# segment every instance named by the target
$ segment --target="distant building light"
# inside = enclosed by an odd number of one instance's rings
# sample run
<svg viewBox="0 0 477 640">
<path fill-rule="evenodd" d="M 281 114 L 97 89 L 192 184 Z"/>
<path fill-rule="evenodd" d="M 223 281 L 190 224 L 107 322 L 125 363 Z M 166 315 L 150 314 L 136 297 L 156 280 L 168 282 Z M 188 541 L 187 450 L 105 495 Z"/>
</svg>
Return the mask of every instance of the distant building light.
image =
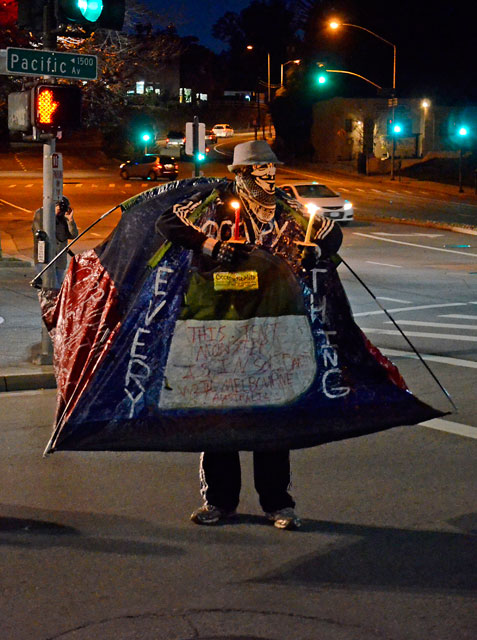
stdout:
<svg viewBox="0 0 477 640">
<path fill-rule="evenodd" d="M 144 85 L 145 85 L 144 81 L 138 81 L 140 82 L 136 82 L 136 94 L 144 94 Z"/>
<path fill-rule="evenodd" d="M 421 103 L 421 107 L 426 108 L 430 107 L 430 101 L 426 99 L 423 99 Z"/>
</svg>

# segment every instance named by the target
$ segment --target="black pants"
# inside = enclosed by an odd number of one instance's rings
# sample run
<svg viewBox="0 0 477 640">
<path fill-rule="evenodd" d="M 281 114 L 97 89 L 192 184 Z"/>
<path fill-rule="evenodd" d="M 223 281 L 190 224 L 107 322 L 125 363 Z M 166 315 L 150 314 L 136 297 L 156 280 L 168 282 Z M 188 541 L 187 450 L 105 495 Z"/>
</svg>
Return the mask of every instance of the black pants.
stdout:
<svg viewBox="0 0 477 640">
<path fill-rule="evenodd" d="M 239 452 L 221 453 L 204 452 L 201 458 L 201 493 L 207 503 L 226 511 L 233 511 L 238 507 L 241 484 L 241 473 Z M 272 512 L 288 507 L 294 507 L 295 503 L 288 491 L 290 480 L 290 473 L 289 450 L 279 451 L 253 452 L 254 483 L 258 494 L 261 507 L 266 512 Z"/>
</svg>

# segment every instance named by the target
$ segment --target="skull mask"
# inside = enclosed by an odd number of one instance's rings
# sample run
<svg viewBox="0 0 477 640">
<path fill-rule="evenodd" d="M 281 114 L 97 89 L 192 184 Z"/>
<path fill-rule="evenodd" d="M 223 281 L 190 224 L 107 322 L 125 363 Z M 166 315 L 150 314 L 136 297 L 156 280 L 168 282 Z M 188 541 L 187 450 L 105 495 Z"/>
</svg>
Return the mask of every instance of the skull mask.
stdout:
<svg viewBox="0 0 477 640">
<path fill-rule="evenodd" d="M 240 168 L 236 173 L 236 181 L 237 191 L 247 211 L 251 217 L 254 223 L 266 224 L 273 219 L 275 212 L 275 185 L 276 167 L 274 163 L 268 163 L 266 164 L 256 164 Z"/>
</svg>

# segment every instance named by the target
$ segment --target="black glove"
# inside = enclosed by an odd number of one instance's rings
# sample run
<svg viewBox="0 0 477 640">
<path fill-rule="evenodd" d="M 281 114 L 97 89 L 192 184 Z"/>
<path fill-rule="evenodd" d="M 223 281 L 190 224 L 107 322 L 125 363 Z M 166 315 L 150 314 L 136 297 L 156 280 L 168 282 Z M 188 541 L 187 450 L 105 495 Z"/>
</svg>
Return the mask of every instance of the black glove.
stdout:
<svg viewBox="0 0 477 640">
<path fill-rule="evenodd" d="M 223 264 L 234 265 L 248 256 L 254 248 L 253 245 L 237 243 L 228 243 L 209 238 L 202 244 L 202 251 L 204 255 L 208 256 L 218 263 Z"/>
<path fill-rule="evenodd" d="M 316 267 L 321 257 L 321 251 L 318 245 L 312 246 L 307 246 L 303 249 L 302 256 L 301 264 L 302 268 L 306 270 L 310 270 Z"/>
</svg>

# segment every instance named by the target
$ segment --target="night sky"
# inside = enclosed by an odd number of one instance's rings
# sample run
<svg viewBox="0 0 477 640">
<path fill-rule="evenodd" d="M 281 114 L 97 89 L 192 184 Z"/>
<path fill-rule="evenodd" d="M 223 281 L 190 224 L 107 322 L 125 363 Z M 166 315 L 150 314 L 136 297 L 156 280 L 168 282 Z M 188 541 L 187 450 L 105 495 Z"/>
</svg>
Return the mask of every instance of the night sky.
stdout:
<svg viewBox="0 0 477 640">
<path fill-rule="evenodd" d="M 169 22 L 173 22 L 176 26 L 180 36 L 192 35 L 198 37 L 201 44 L 218 53 L 224 48 L 224 44 L 212 37 L 211 31 L 214 23 L 228 11 L 239 13 L 244 8 L 250 4 L 250 0 L 176 0 L 172 2 L 168 0 L 140 0 L 146 5 L 161 14 L 165 26 Z"/>
<path fill-rule="evenodd" d="M 476 40 L 477 28 L 471 2 L 444 2 L 440 0 L 400 0 L 394 3 L 381 0 L 323 0 L 322 7 L 337 7 L 344 21 L 368 28 L 397 46 L 397 88 L 408 97 L 435 97 L 444 102 L 477 103 Z M 333 43 L 326 32 L 325 23 L 316 24 L 317 48 L 325 51 L 329 46 L 333 64 L 362 75 L 385 87 L 391 86 L 393 48 L 354 28 L 349 28 Z M 196 35 L 201 43 L 219 53 L 225 45 L 211 36 L 212 25 L 228 11 L 240 12 L 251 0 L 178 0 L 172 3 L 168 0 L 142 0 L 142 2 L 160 13 L 163 26 L 173 21 L 181 36 Z"/>
</svg>

